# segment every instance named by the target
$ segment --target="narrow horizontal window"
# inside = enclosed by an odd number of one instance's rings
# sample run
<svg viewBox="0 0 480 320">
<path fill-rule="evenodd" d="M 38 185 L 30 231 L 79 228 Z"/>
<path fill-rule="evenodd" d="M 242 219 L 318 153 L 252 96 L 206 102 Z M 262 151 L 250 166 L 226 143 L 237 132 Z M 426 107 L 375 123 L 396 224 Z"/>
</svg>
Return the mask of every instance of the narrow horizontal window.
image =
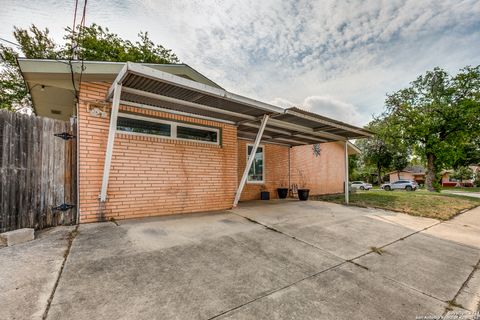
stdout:
<svg viewBox="0 0 480 320">
<path fill-rule="evenodd" d="M 182 126 L 181 125 L 177 125 L 177 138 L 184 139 L 203 141 L 212 142 L 218 142 L 218 135 L 217 131 Z"/>
<path fill-rule="evenodd" d="M 117 119 L 117 131 L 120 132 L 135 134 L 156 135 L 167 137 L 171 139 L 188 140 L 196 141 L 211 144 L 219 144 L 221 131 L 219 128 L 207 127 L 192 124 L 182 123 L 165 119 L 151 118 L 133 114 L 120 113 Z"/>
<path fill-rule="evenodd" d="M 117 130 L 121 131 L 139 133 L 158 135 L 165 136 L 171 136 L 171 125 L 169 124 L 153 122 L 146 121 L 128 118 L 122 117 L 118 117 L 117 122 Z"/>
</svg>

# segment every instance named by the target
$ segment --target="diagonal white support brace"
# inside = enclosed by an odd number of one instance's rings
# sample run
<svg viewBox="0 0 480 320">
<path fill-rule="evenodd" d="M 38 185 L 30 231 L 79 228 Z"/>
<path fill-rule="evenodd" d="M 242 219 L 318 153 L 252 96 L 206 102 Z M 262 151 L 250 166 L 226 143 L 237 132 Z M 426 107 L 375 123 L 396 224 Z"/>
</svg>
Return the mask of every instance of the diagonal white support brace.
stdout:
<svg viewBox="0 0 480 320">
<path fill-rule="evenodd" d="M 114 92 L 111 111 L 110 120 L 109 132 L 108 137 L 107 147 L 105 155 L 104 168 L 101 190 L 100 197 L 99 197 L 101 202 L 106 202 L 108 183 L 110 170 L 114 143 L 116 131 L 120 99 L 121 94 L 122 86 L 121 84 L 116 83 L 114 88 Z"/>
<path fill-rule="evenodd" d="M 251 152 L 249 157 L 242 177 L 239 185 L 236 192 L 233 207 L 234 209 L 238 204 L 239 200 L 247 179 L 248 175 L 249 172 L 254 160 L 255 155 L 259 145 L 262 138 L 263 133 L 270 115 L 265 114 L 262 119 L 260 127 L 258 132 Z"/>
<path fill-rule="evenodd" d="M 346 140 L 345 143 L 345 204 L 348 205 L 349 203 L 349 167 L 348 148 L 348 140 Z"/>
</svg>

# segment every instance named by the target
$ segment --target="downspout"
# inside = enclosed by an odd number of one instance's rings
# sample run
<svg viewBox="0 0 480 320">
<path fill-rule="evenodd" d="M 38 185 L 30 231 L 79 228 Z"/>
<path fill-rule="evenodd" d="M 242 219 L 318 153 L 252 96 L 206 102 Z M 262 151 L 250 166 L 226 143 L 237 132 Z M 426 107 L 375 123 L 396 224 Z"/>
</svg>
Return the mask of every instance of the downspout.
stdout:
<svg viewBox="0 0 480 320">
<path fill-rule="evenodd" d="M 291 150 L 292 146 L 290 146 L 288 150 L 288 193 L 290 193 L 291 187 Z"/>
<path fill-rule="evenodd" d="M 348 205 L 349 205 L 349 170 L 348 151 L 348 137 L 346 141 L 345 139 L 345 204 Z"/>
<path fill-rule="evenodd" d="M 75 107 L 75 128 L 76 142 L 75 144 L 76 148 L 75 152 L 76 152 L 76 187 L 76 209 L 77 219 L 76 224 L 78 225 L 80 222 L 80 192 L 79 188 L 80 186 L 80 169 L 79 144 L 80 146 L 79 140 L 80 142 L 79 135 L 79 102 L 76 98 Z"/>
</svg>

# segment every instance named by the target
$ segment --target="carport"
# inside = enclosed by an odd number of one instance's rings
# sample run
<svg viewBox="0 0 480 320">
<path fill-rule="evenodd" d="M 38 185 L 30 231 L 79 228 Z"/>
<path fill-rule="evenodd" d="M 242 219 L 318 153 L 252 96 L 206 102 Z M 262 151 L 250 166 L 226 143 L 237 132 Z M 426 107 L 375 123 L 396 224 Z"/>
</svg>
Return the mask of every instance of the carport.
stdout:
<svg viewBox="0 0 480 320">
<path fill-rule="evenodd" d="M 130 106 L 220 122 L 236 125 L 238 137 L 254 139 L 253 148 L 251 154 L 255 155 L 260 142 L 290 146 L 296 146 L 338 141 L 343 142 L 345 146 L 345 199 L 348 204 L 348 150 L 349 140 L 369 137 L 373 134 L 367 130 L 296 108 L 296 107 L 285 109 L 232 93 L 220 88 L 217 88 L 135 63 L 128 62 L 119 73 L 109 90 L 106 99 L 112 101 L 112 107 L 100 197 L 100 201 L 106 202 L 108 184 L 120 104 Z M 254 158 L 250 156 L 235 194 L 233 207 L 237 206 Z"/>
</svg>

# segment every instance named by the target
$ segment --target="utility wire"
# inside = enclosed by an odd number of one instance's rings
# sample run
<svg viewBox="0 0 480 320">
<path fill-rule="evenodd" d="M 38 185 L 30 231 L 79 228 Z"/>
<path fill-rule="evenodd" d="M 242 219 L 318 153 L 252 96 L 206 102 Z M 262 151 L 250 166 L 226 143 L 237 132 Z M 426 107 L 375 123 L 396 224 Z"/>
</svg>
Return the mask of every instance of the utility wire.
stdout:
<svg viewBox="0 0 480 320">
<path fill-rule="evenodd" d="M 78 91 L 75 82 L 74 70 L 72 61 L 77 59 L 75 52 L 79 46 L 79 42 L 81 38 L 83 31 L 84 26 L 85 28 L 86 14 L 87 0 L 84 0 L 82 16 L 81 20 L 79 24 L 79 28 L 78 35 L 75 37 L 76 21 L 78 6 L 78 0 L 76 0 L 73 21 L 73 26 L 72 33 L 73 31 L 72 40 L 72 55 L 68 62 L 70 68 L 71 74 L 71 79 L 74 91 L 75 97 L 77 103 L 79 100 L 79 91 L 82 81 L 83 73 L 85 68 L 83 56 L 81 59 L 81 64 L 78 85 Z"/>
<path fill-rule="evenodd" d="M 19 48 L 21 48 L 21 47 L 20 45 L 16 43 L 0 37 L 0 40 L 15 46 Z"/>
<path fill-rule="evenodd" d="M 74 15 L 73 19 L 72 34 L 72 53 L 71 51 L 72 58 L 73 58 L 75 54 L 76 44 L 75 42 L 74 44 L 75 34 L 76 20 L 78 4 L 78 0 L 76 0 L 75 5 Z"/>
</svg>

